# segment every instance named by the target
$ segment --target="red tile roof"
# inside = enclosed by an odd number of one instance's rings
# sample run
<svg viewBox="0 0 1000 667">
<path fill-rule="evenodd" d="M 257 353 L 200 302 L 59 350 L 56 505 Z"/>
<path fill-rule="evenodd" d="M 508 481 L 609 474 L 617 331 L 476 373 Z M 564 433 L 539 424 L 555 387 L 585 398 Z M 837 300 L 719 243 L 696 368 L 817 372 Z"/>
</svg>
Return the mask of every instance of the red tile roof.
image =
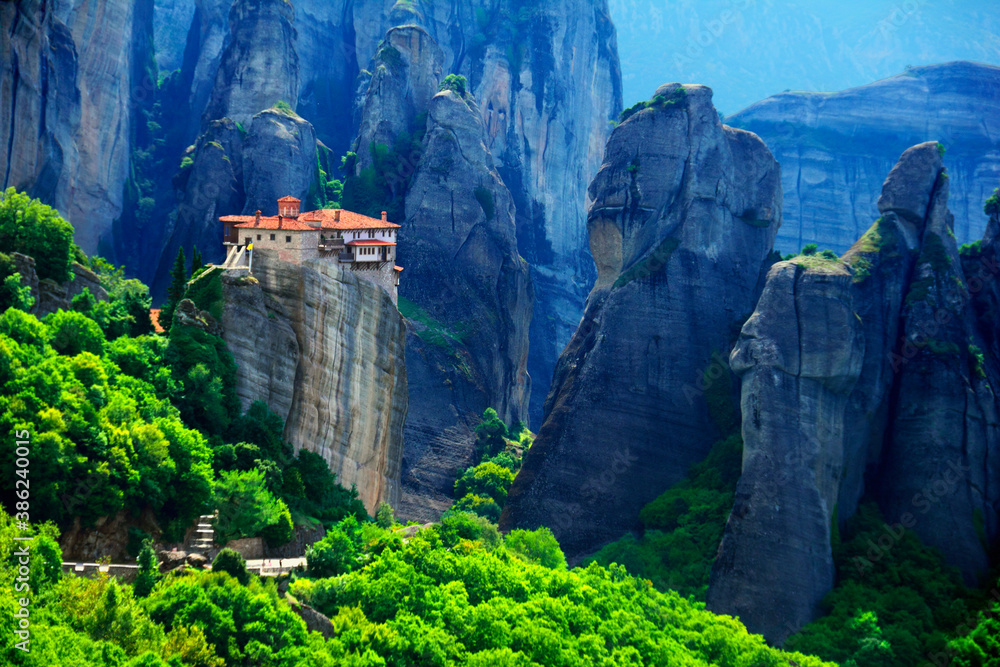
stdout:
<svg viewBox="0 0 1000 667">
<path fill-rule="evenodd" d="M 304 220 L 320 221 L 323 229 L 351 230 L 356 229 L 378 229 L 399 228 L 400 225 L 341 209 L 324 209 L 300 214 L 299 219 Z"/>
<path fill-rule="evenodd" d="M 292 196 L 286 196 L 276 200 L 280 203 L 299 203 L 302 201 Z"/>
<path fill-rule="evenodd" d="M 403 267 L 396 265 L 395 267 L 394 265 L 394 270 L 398 272 L 402 272 L 404 269 Z"/>
<path fill-rule="evenodd" d="M 156 333 L 162 333 L 166 330 L 160 324 L 159 320 L 161 309 L 150 309 L 150 319 Z"/>
<path fill-rule="evenodd" d="M 369 239 L 365 240 L 357 240 L 347 241 L 345 245 L 354 246 L 395 246 L 397 243 L 378 240 Z"/>
<path fill-rule="evenodd" d="M 245 218 L 249 217 L 249 221 L 242 222 L 234 226 L 238 229 L 259 229 L 272 230 L 295 231 L 313 231 L 318 232 L 319 228 L 300 221 L 294 218 L 285 217 L 281 218 L 279 227 L 279 216 L 267 217 L 261 217 L 259 226 L 255 221 L 254 216 L 226 216 L 233 218 L 237 217 L 241 218 Z M 231 220 L 221 219 L 225 222 L 230 222 Z"/>
</svg>

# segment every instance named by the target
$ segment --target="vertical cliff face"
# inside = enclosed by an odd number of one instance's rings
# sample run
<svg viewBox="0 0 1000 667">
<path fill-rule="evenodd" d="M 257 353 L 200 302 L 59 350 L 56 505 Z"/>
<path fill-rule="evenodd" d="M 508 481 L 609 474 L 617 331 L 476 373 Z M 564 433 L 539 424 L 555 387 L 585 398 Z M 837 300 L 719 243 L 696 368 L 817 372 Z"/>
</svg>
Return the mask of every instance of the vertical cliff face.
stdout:
<svg viewBox="0 0 1000 667">
<path fill-rule="evenodd" d="M 155 0 L 154 7 L 153 23 L 157 65 L 160 71 L 169 72 L 180 69 L 182 65 L 189 29 L 192 24 L 196 7 L 196 0 Z"/>
<path fill-rule="evenodd" d="M 76 227 L 76 240 L 86 252 L 96 253 L 109 239 L 113 222 L 121 213 L 124 187 L 128 174 L 136 102 L 153 94 L 156 79 L 146 73 L 152 57 L 152 0 L 92 2 L 30 1 L 0 5 L 0 174 L 2 186 L 22 189 L 59 209 Z"/>
<path fill-rule="evenodd" d="M 588 300 L 584 319 L 561 358 L 547 403 L 545 421 L 511 490 L 501 523 L 504 528 L 551 526 L 568 555 L 578 555 L 615 538 L 634 526 L 641 507 L 683 476 L 690 464 L 702 459 L 719 432 L 708 409 L 706 393 L 729 401 L 725 356 L 731 344 L 734 329 L 752 312 L 764 263 L 780 223 L 781 195 L 778 165 L 756 135 L 722 126 L 711 103 L 711 91 L 705 87 L 670 84 L 657 90 L 657 102 L 620 124 L 609 141 L 604 164 L 589 189 L 593 199 L 588 222 L 591 249 L 598 271 L 597 283 Z"/>
<path fill-rule="evenodd" d="M 405 313 L 415 322 L 408 362 L 419 367 L 411 393 L 411 410 L 407 426 L 407 467 L 416 472 L 406 478 L 408 498 L 403 509 L 417 516 L 432 518 L 449 504 L 457 457 L 458 469 L 470 463 L 474 438 L 471 429 L 484 409 L 493 406 L 506 422 L 526 421 L 530 383 L 526 369 L 528 350 L 528 326 L 532 316 L 534 294 L 526 263 L 517 255 L 512 197 L 494 169 L 484 142 L 484 127 L 474 101 L 447 90 L 434 96 L 430 103 L 421 159 L 406 196 L 406 220 L 400 232 L 399 255 L 406 268 L 400 292 Z M 443 396 L 448 409 L 440 410 Z"/>
<path fill-rule="evenodd" d="M 405 326 L 390 297 L 377 287 L 328 262 L 316 260 L 297 266 L 271 260 L 263 252 L 254 258 L 254 274 L 260 285 L 230 275 L 224 279 L 224 337 L 239 366 L 237 392 L 245 406 L 254 400 L 264 400 L 286 420 L 285 437 L 298 449 L 305 448 L 322 455 L 343 486 L 356 485 L 369 512 L 374 512 L 380 502 L 399 505 L 403 430 L 407 409 L 407 384 L 404 358 Z"/>
<path fill-rule="evenodd" d="M 978 323 L 951 229 L 952 218 L 947 209 L 948 181 L 936 143 L 930 142 L 906 150 L 887 178 L 877 205 L 882 217 L 840 259 L 811 256 L 776 264 L 769 273 L 764 291 L 731 356 L 732 369 L 741 376 L 744 450 L 743 471 L 709 587 L 708 606 L 719 613 L 738 614 L 749 629 L 779 643 L 817 615 L 819 602 L 834 584 L 830 532 L 853 515 L 862 496 L 877 500 L 888 522 L 912 529 L 926 543 L 936 547 L 972 581 L 985 567 L 987 545 L 997 537 L 998 480 L 997 443 L 996 358 L 978 330 L 996 328 L 996 313 L 984 307 Z M 987 282 L 977 277 L 979 294 Z"/>
<path fill-rule="evenodd" d="M 216 75 L 215 85 L 204 116 L 206 121 L 228 117 L 239 123 L 247 124 L 256 113 L 281 101 L 292 104 L 297 100 L 299 59 L 295 49 L 294 8 L 284 0 L 235 0 L 230 11 L 231 40 L 223 53 Z"/>
<path fill-rule="evenodd" d="M 877 204 L 883 178 L 905 149 L 922 141 L 939 140 L 947 149 L 944 162 L 950 173 L 950 207 L 955 216 L 954 232 L 960 244 L 982 238 L 985 222 L 980 208 L 1000 177 L 1000 67 L 965 62 L 910 68 L 906 73 L 857 88 L 831 93 L 786 92 L 764 100 L 726 119 L 727 123 L 755 132 L 766 142 L 782 166 L 784 195 L 784 222 L 775 246 L 782 251 L 797 251 L 810 242 L 842 253 L 858 238 L 878 215 Z"/>
</svg>

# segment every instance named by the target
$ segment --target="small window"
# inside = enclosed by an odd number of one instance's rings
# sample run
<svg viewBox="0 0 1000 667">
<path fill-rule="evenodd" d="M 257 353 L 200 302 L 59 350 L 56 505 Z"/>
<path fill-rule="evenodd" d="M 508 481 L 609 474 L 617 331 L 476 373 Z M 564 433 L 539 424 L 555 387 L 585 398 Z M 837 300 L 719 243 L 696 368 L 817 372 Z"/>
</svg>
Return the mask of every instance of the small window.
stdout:
<svg viewBox="0 0 1000 667">
<path fill-rule="evenodd" d="M 246 237 L 245 240 L 245 245 L 250 245 L 252 240 L 251 237 Z"/>
<path fill-rule="evenodd" d="M 286 243 L 290 243 L 292 239 L 293 238 L 289 235 L 288 235 L 285 237 Z"/>
<path fill-rule="evenodd" d="M 276 236 L 275 234 L 270 234 L 270 240 L 273 241 L 275 240 Z"/>
<path fill-rule="evenodd" d="M 262 235 L 260 234 L 258 234 L 256 238 L 259 242 L 262 238 Z"/>
</svg>

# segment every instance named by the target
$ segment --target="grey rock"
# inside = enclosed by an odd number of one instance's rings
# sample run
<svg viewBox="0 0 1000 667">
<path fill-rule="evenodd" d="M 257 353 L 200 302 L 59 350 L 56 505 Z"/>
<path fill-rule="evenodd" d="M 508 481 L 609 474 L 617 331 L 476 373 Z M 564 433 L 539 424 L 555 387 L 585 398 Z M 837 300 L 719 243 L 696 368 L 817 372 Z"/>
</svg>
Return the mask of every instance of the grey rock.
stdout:
<svg viewBox="0 0 1000 667">
<path fill-rule="evenodd" d="M 403 431 L 407 408 L 407 376 L 404 361 L 404 324 L 390 297 L 380 288 L 324 260 L 314 260 L 295 266 L 256 252 L 253 275 L 260 283 L 227 281 L 225 288 L 226 302 L 223 321 L 237 323 L 226 327 L 224 336 L 236 360 L 241 401 L 274 400 L 274 408 L 283 410 L 291 391 L 284 436 L 297 450 L 304 448 L 322 455 L 343 486 L 355 484 L 369 512 L 374 513 L 381 501 L 399 506 Z M 263 327 L 263 319 L 272 320 L 261 312 L 274 313 L 274 323 Z M 255 323 L 261 330 L 249 331 L 247 325 Z M 261 382 L 263 373 L 277 373 Z"/>
<path fill-rule="evenodd" d="M 0 5 L 0 89 L 3 97 L 0 124 L 0 189 L 15 187 L 57 208 L 66 219 L 75 224 L 75 241 L 89 254 L 112 242 L 112 222 L 122 214 L 124 186 L 129 176 L 132 126 L 135 122 L 136 100 L 154 90 L 157 82 L 145 78 L 144 69 L 149 51 L 137 47 L 152 38 L 152 0 L 110 0 L 93 5 L 65 0 L 30 0 Z"/>
<path fill-rule="evenodd" d="M 255 114 L 244 144 L 243 166 L 244 180 L 243 186 L 246 196 L 243 212 L 249 215 L 260 209 L 265 215 L 277 215 L 277 199 L 287 195 L 294 196 L 305 202 L 310 188 L 318 179 L 317 166 L 317 141 L 312 125 L 296 115 L 275 109 L 269 109 Z"/>
<path fill-rule="evenodd" d="M 728 401 L 726 356 L 732 344 L 736 329 L 753 310 L 767 257 L 782 216 L 779 167 L 756 135 L 723 126 L 711 102 L 711 91 L 705 87 L 672 85 L 659 91 L 676 97 L 673 103 L 640 111 L 617 127 L 608 143 L 603 165 L 589 188 L 593 200 L 588 221 L 591 250 L 599 273 L 580 326 L 562 356 L 546 404 L 546 418 L 511 490 L 501 521 L 502 529 L 551 526 L 568 557 L 578 557 L 636 527 L 639 509 L 684 475 L 689 465 L 702 459 L 721 433 L 707 407 L 706 392 L 713 392 Z"/>
<path fill-rule="evenodd" d="M 906 148 L 925 141 L 941 141 L 947 150 L 944 160 L 951 177 L 950 207 L 956 218 L 954 232 L 959 243 L 971 242 L 982 237 L 986 222 L 981 213 L 982 204 L 1000 178 L 1000 68 L 972 62 L 956 62 L 908 69 L 905 73 L 862 86 L 835 93 L 784 92 L 757 103 L 726 119 L 727 123 L 755 132 L 763 139 L 781 164 L 785 197 L 784 221 L 775 246 L 783 252 L 797 251 L 810 242 L 842 253 L 868 228 L 880 209 L 877 205 L 883 178 Z"/>
<path fill-rule="evenodd" d="M 156 0 L 153 13 L 154 38 L 157 66 L 162 73 L 180 69 L 183 63 L 184 53 L 189 31 L 194 17 L 196 0 Z"/>
<path fill-rule="evenodd" d="M 299 60 L 295 48 L 294 10 L 291 3 L 281 0 L 235 0 L 230 11 L 231 38 L 224 51 L 216 74 L 215 85 L 204 116 L 204 123 L 226 117 L 245 125 L 260 111 L 282 101 L 294 106 L 298 97 L 298 76 Z"/>
<path fill-rule="evenodd" d="M 526 420 L 530 382 L 526 369 L 529 324 L 532 315 L 533 291 L 526 263 L 518 256 L 515 237 L 514 208 L 511 196 L 493 166 L 492 158 L 484 143 L 485 129 L 475 101 L 447 91 L 436 94 L 430 103 L 421 159 L 405 199 L 406 220 L 399 236 L 399 257 L 406 270 L 400 288 L 401 306 L 413 308 L 407 355 L 408 368 L 413 368 L 406 433 L 407 444 L 404 500 L 399 515 L 409 518 L 436 519 L 448 504 L 456 472 L 473 463 L 474 426 L 485 407 L 493 407 L 508 424 Z"/>
</svg>

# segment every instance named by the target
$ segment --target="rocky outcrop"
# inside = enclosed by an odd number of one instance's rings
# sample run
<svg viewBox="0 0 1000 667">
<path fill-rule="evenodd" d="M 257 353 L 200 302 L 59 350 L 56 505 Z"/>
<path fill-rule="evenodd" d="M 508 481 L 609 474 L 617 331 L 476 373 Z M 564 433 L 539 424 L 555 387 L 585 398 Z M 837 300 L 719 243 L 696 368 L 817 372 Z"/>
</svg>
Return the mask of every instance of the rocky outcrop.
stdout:
<svg viewBox="0 0 1000 667">
<path fill-rule="evenodd" d="M 131 140 L 138 101 L 153 94 L 157 81 L 147 73 L 152 35 L 152 0 L 81 2 L 28 0 L 0 4 L 0 186 L 21 189 L 58 209 L 76 228 L 76 241 L 87 253 L 95 253 L 111 241 L 112 224 L 122 213 L 124 185 L 129 176 Z"/>
<path fill-rule="evenodd" d="M 753 131 L 763 139 L 782 166 L 784 197 L 784 221 L 775 246 L 781 251 L 797 251 L 810 242 L 839 253 L 848 249 L 878 215 L 877 203 L 883 179 L 901 153 L 910 146 L 929 140 L 941 141 L 946 151 L 944 162 L 950 174 L 950 208 L 955 216 L 954 232 L 960 244 L 982 238 L 986 221 L 981 214 L 982 204 L 1000 178 L 1000 68 L 966 61 L 909 69 L 903 74 L 838 93 L 787 92 L 763 100 L 726 119 L 726 123 Z"/>
<path fill-rule="evenodd" d="M 231 38 L 223 53 L 216 77 L 213 92 L 204 115 L 205 123 L 227 117 L 246 126 L 256 113 L 281 101 L 291 105 L 297 100 L 299 59 L 295 49 L 294 8 L 285 0 L 235 0 L 230 11 Z"/>
<path fill-rule="evenodd" d="M 290 195 L 305 201 L 310 187 L 317 181 L 317 140 L 311 124 L 294 114 L 276 109 L 268 109 L 255 115 L 244 144 L 243 168 L 246 199 L 244 214 L 252 214 L 257 210 L 272 212 L 279 198 Z"/>
<path fill-rule="evenodd" d="M 297 449 L 306 448 L 323 456 L 342 485 L 356 485 L 362 500 L 372 514 L 382 501 L 398 506 L 400 495 L 400 468 L 407 403 L 403 321 L 389 296 L 377 287 L 324 260 L 312 260 L 300 266 L 269 259 L 264 252 L 254 258 L 254 280 L 244 276 L 224 279 L 224 336 L 238 366 L 237 392 L 245 405 L 254 400 L 265 400 L 285 421 L 285 437 Z"/>
<path fill-rule="evenodd" d="M 189 31 L 193 21 L 196 8 L 196 0 L 155 0 L 153 20 L 156 62 L 160 72 L 170 72 L 181 68 Z"/>
<path fill-rule="evenodd" d="M 592 183 L 588 231 L 598 277 L 579 328 L 562 356 L 546 405 L 546 418 L 512 488 L 500 523 L 504 529 L 550 525 L 568 556 L 579 556 L 635 527 L 640 508 L 683 477 L 689 465 L 702 459 L 723 428 L 724 415 L 709 410 L 709 402 L 723 406 L 730 400 L 727 365 L 718 361 L 731 347 L 734 331 L 753 310 L 763 269 L 781 219 L 780 168 L 755 135 L 723 126 L 711 102 L 711 91 L 704 87 L 669 84 L 656 91 L 656 102 L 619 125 L 609 140 L 603 166 Z"/>
<path fill-rule="evenodd" d="M 31 296 L 34 301 L 30 312 L 40 318 L 59 310 L 69 310 L 73 298 L 87 289 L 98 301 L 107 301 L 108 294 L 101 284 L 99 277 L 90 269 L 74 262 L 71 268 L 74 275 L 70 281 L 60 284 L 51 279 L 39 280 L 35 267 L 35 258 L 19 253 L 12 253 L 11 257 L 14 263 L 15 270 L 20 276 L 22 285 L 29 287 Z"/>
<path fill-rule="evenodd" d="M 744 446 L 743 471 L 709 586 L 708 604 L 715 612 L 738 615 L 748 628 L 778 643 L 818 615 L 820 602 L 834 583 L 830 532 L 853 515 L 862 496 L 877 500 L 888 523 L 913 530 L 924 542 L 937 548 L 972 581 L 985 569 L 987 548 L 1000 532 L 996 517 L 1000 504 L 997 418 L 997 360 L 979 333 L 969 289 L 951 231 L 952 217 L 947 208 L 949 179 L 935 141 L 908 148 L 885 181 L 878 205 L 881 216 L 841 259 L 814 255 L 776 264 L 769 272 L 765 289 L 731 356 L 731 368 L 741 377 Z M 986 282 L 977 277 L 980 293 Z"/>
<path fill-rule="evenodd" d="M 534 296 L 527 265 L 517 254 L 512 198 L 494 168 L 484 142 L 485 129 L 474 100 L 446 90 L 431 98 L 420 162 L 405 199 L 406 221 L 400 233 L 399 254 L 407 269 L 400 287 L 401 308 L 412 322 L 407 366 L 414 369 L 407 434 L 404 516 L 435 518 L 449 503 L 456 472 L 472 462 L 474 435 L 471 430 L 485 408 L 493 406 L 507 423 L 526 420 L 530 382 L 526 369 L 529 327 Z"/>
</svg>

